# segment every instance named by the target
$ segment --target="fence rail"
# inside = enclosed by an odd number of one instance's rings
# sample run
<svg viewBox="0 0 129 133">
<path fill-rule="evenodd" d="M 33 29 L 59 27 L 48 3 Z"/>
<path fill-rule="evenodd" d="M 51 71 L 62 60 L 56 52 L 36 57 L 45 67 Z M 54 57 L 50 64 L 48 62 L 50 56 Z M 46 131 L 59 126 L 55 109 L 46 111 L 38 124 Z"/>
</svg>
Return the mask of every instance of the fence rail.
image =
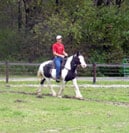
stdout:
<svg viewBox="0 0 129 133">
<path fill-rule="evenodd" d="M 92 80 L 93 78 L 93 83 L 96 83 L 96 78 L 99 77 L 123 77 L 125 76 L 124 71 L 125 73 L 125 65 L 121 64 L 100 64 L 95 63 L 91 64 L 87 64 L 88 66 L 85 70 L 80 68 L 79 70 L 78 68 L 78 75 L 81 76 L 88 77 L 86 76 L 93 77 Z M 7 62 L 0 62 L 0 75 L 5 76 L 5 82 L 8 83 L 10 78 L 12 77 L 10 76 L 17 75 L 33 75 L 35 76 L 37 72 L 38 68 L 38 66 L 41 64 L 37 63 L 31 63 L 15 62 L 11 62 L 5 61 Z M 126 69 L 128 69 L 129 71 L 129 64 L 126 64 Z M 128 76 L 129 76 L 129 75 L 125 75 Z"/>
</svg>

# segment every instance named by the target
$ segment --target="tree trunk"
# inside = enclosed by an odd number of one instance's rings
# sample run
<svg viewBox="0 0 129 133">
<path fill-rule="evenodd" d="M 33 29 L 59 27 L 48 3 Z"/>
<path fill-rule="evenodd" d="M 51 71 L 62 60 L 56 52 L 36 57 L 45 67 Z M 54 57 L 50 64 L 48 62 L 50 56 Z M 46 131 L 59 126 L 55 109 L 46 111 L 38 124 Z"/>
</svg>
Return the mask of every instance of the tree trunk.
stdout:
<svg viewBox="0 0 129 133">
<path fill-rule="evenodd" d="M 118 7 L 122 6 L 120 5 L 125 1 L 123 0 L 116 0 L 115 2 L 117 6 L 118 4 Z"/>
<path fill-rule="evenodd" d="M 21 0 L 18 0 L 18 28 L 19 32 L 22 26 L 22 18 L 21 5 Z"/>
</svg>

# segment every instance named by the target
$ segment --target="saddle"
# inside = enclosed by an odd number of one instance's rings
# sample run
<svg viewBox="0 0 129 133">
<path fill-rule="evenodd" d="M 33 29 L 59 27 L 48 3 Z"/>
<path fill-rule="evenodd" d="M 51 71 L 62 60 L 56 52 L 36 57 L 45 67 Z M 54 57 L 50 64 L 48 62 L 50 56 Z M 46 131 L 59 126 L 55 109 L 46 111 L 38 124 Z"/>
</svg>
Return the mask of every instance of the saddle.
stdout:
<svg viewBox="0 0 129 133">
<path fill-rule="evenodd" d="M 56 69 L 55 64 L 53 59 L 51 62 L 45 65 L 43 69 L 44 71 L 44 75 L 49 78 L 51 77 L 51 73 L 52 69 Z M 61 70 L 64 68 L 67 58 L 64 58 L 61 64 Z M 60 74 L 61 74 L 61 73 L 60 72 Z"/>
</svg>

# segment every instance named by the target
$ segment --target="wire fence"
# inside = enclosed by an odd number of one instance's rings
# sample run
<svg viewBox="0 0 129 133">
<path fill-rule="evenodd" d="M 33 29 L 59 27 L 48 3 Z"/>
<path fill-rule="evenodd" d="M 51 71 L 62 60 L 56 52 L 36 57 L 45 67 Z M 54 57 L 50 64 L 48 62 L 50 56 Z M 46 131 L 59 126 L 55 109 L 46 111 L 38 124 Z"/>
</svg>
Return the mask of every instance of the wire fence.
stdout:
<svg viewBox="0 0 129 133">
<path fill-rule="evenodd" d="M 124 76 L 128 76 L 129 74 L 129 66 L 128 68 L 129 62 L 129 58 L 124 58 L 123 61 L 123 66 L 124 72 Z"/>
<path fill-rule="evenodd" d="M 86 64 L 89 66 L 86 69 L 78 68 L 78 76 L 88 77 L 92 77 L 94 83 L 96 82 L 96 78 L 99 77 L 120 77 L 122 78 L 126 76 L 127 76 L 128 78 L 129 74 L 125 74 L 125 65 L 121 64 L 98 64 L 92 63 L 94 64 Z M 13 62 L 9 62 L 5 61 L 7 62 L 0 62 L 0 77 L 4 77 L 7 84 L 11 78 L 15 76 L 32 76 L 36 77 L 38 68 L 40 64 L 38 63 L 24 63 L 19 62 L 15 63 Z M 126 69 L 129 70 L 129 64 L 126 64 Z"/>
</svg>

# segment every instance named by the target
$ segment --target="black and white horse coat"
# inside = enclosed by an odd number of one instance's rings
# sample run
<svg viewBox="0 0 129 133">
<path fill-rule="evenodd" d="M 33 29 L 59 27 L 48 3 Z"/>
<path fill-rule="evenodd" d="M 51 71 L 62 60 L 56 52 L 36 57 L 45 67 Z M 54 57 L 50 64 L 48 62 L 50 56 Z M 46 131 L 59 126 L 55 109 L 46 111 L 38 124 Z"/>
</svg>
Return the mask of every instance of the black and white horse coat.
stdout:
<svg viewBox="0 0 129 133">
<path fill-rule="evenodd" d="M 79 53 L 76 53 L 76 54 L 69 57 L 67 59 L 64 65 L 61 70 L 61 85 L 58 93 L 56 94 L 55 90 L 52 87 L 50 83 L 50 79 L 54 79 L 55 81 L 56 77 L 56 70 L 53 66 L 52 63 L 53 65 L 53 60 L 46 61 L 41 64 L 40 65 L 38 71 L 38 73 L 37 73 L 40 78 L 41 76 L 41 83 L 40 81 L 41 86 L 38 90 L 38 92 L 37 92 L 40 97 L 41 93 L 41 92 L 44 81 L 46 80 L 50 89 L 52 93 L 52 96 L 55 96 L 62 97 L 62 93 L 64 89 L 65 85 L 65 83 L 71 80 L 73 81 L 73 83 L 75 90 L 75 95 L 76 93 L 75 97 L 78 98 L 82 99 L 83 97 L 80 91 L 77 83 L 76 74 L 77 73 L 76 70 L 78 65 L 81 65 L 82 68 L 85 68 L 87 66 L 83 56 Z"/>
</svg>

